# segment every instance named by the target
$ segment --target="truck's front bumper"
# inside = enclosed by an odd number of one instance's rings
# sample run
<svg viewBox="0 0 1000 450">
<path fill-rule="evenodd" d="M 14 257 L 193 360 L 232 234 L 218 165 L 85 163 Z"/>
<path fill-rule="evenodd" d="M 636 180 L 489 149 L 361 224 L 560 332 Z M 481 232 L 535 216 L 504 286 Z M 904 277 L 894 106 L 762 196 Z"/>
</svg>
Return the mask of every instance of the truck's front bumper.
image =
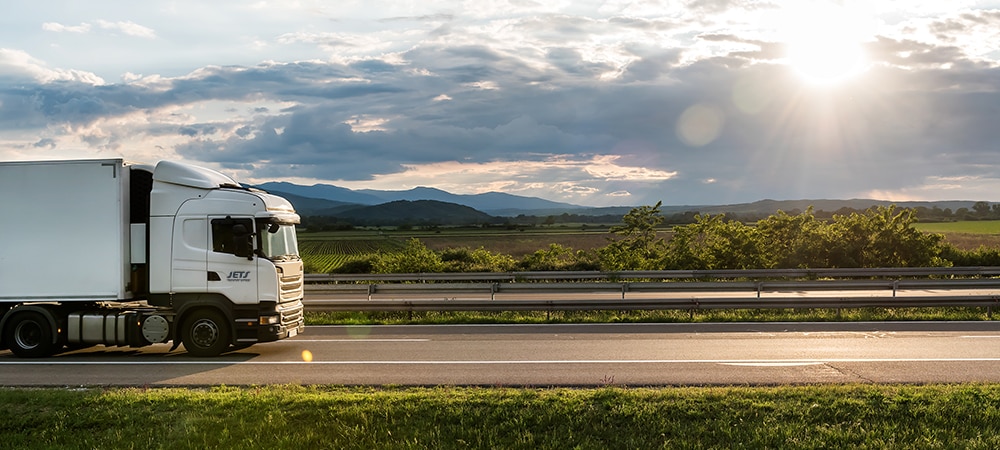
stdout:
<svg viewBox="0 0 1000 450">
<path fill-rule="evenodd" d="M 261 303 L 257 318 L 249 319 L 237 319 L 235 323 L 236 339 L 236 344 L 250 344 L 260 342 L 268 342 L 293 337 L 304 331 L 304 307 L 300 299 L 277 304 L 273 303 Z"/>
<path fill-rule="evenodd" d="M 289 302 L 281 303 L 276 305 L 277 318 L 268 321 L 277 323 L 262 324 L 258 330 L 258 342 L 268 342 L 293 337 L 304 331 L 305 327 L 304 320 L 304 306 L 300 299 Z"/>
</svg>

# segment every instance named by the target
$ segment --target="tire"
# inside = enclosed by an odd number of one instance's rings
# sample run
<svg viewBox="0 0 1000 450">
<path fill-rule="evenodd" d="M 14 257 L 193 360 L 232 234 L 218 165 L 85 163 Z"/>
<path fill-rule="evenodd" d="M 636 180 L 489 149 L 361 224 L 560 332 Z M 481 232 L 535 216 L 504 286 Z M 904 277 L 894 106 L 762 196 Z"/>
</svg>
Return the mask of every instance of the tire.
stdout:
<svg viewBox="0 0 1000 450">
<path fill-rule="evenodd" d="M 55 354 L 62 346 L 53 343 L 54 336 L 51 324 L 43 314 L 33 311 L 17 313 L 17 314 L 10 318 L 4 330 L 4 341 L 12 352 L 18 357 L 31 358 L 49 357 Z"/>
<path fill-rule="evenodd" d="M 203 357 L 210 357 L 217 356 L 227 350 L 231 342 L 229 324 L 225 316 L 215 310 L 207 309 L 200 309 L 192 312 L 184 322 L 181 332 L 182 342 L 187 352 L 194 356 Z"/>
</svg>

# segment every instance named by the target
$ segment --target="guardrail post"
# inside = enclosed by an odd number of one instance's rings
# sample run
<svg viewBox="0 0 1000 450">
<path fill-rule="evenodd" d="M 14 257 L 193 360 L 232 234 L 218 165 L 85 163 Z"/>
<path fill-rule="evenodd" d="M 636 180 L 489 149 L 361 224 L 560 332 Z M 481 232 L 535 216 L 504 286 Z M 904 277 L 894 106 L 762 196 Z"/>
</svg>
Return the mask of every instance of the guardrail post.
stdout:
<svg viewBox="0 0 1000 450">
<path fill-rule="evenodd" d="M 892 297 L 895 298 L 897 293 L 898 288 L 899 280 L 894 280 L 893 283 L 893 293 Z"/>
<path fill-rule="evenodd" d="M 368 284 L 368 293 L 367 298 L 370 302 L 372 300 L 372 296 L 374 292 L 374 284 Z"/>
<path fill-rule="evenodd" d="M 629 283 L 627 282 L 623 282 L 622 285 L 622 292 L 621 299 L 624 301 L 626 298 L 626 293 L 629 289 Z"/>
<path fill-rule="evenodd" d="M 763 285 L 763 282 L 757 282 L 756 285 L 756 291 L 757 289 L 756 295 L 757 299 L 760 299 L 761 297 L 761 293 Z"/>
<path fill-rule="evenodd" d="M 496 282 L 491 285 L 491 296 L 490 300 L 493 301 L 495 300 L 495 296 L 499 289 L 499 283 Z"/>
</svg>

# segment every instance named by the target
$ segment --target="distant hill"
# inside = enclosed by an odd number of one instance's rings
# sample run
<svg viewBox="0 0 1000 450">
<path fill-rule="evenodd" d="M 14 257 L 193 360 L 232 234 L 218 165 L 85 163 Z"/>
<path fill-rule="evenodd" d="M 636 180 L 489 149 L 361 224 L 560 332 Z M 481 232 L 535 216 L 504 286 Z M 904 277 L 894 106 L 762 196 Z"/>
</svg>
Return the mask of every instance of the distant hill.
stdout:
<svg viewBox="0 0 1000 450">
<path fill-rule="evenodd" d="M 471 195 L 461 194 L 453 194 L 434 188 L 420 187 L 403 191 L 362 190 L 356 191 L 331 185 L 319 184 L 311 186 L 304 186 L 283 182 L 269 182 L 256 186 L 269 192 L 281 192 L 304 197 L 364 205 L 376 205 L 401 200 L 413 201 L 424 200 L 431 200 L 462 205 L 493 215 L 498 215 L 497 210 L 533 210 L 546 209 L 577 210 L 587 208 L 581 206 L 550 201 L 534 197 L 527 197 L 495 192 Z"/>
<path fill-rule="evenodd" d="M 663 213 L 696 212 L 703 214 L 743 214 L 766 215 L 773 214 L 780 210 L 785 212 L 804 211 L 811 206 L 817 211 L 835 212 L 843 208 L 848 208 L 862 211 L 875 206 L 886 206 L 895 205 L 901 208 L 912 208 L 925 207 L 931 209 L 935 207 L 942 209 L 950 209 L 954 211 L 961 208 L 971 208 L 975 201 L 897 202 L 868 199 L 850 199 L 846 200 L 824 199 L 779 200 L 766 199 L 750 203 L 719 205 L 665 205 L 660 208 Z"/>
<path fill-rule="evenodd" d="M 343 204 L 375 205 L 388 201 L 383 198 L 337 186 L 322 184 L 318 184 L 310 186 L 305 186 L 284 182 L 269 182 L 255 186 L 269 192 L 279 192 L 291 194 L 302 197 L 327 200 Z"/>
<path fill-rule="evenodd" d="M 504 221 L 467 206 L 431 200 L 420 200 L 414 201 L 398 200 L 378 205 L 358 207 L 342 210 L 336 214 L 337 217 L 359 225 L 459 225 L 497 223 Z"/>
<path fill-rule="evenodd" d="M 355 190 L 324 184 L 304 186 L 283 182 L 268 182 L 257 187 L 284 197 L 291 201 L 300 215 L 336 217 L 362 224 L 434 223 L 441 224 L 477 224 L 498 222 L 495 218 L 537 217 L 559 216 L 563 215 L 600 217 L 605 220 L 626 215 L 635 206 L 603 207 L 587 207 L 495 192 L 472 195 L 452 194 L 438 189 L 422 187 L 403 191 Z M 896 202 L 868 199 L 817 199 L 779 200 L 765 199 L 756 202 L 724 205 L 662 205 L 660 209 L 665 216 L 694 213 L 707 214 L 723 214 L 765 217 L 780 210 L 791 213 L 804 211 L 811 206 L 817 211 L 834 212 L 846 208 L 860 211 L 876 206 L 894 205 L 903 208 L 949 209 L 954 212 L 962 208 L 971 209 L 975 201 Z"/>
<path fill-rule="evenodd" d="M 283 197 L 292 203 L 298 214 L 305 216 L 315 215 L 317 216 L 332 215 L 333 212 L 345 208 L 353 208 L 358 206 L 357 204 L 334 201 L 330 200 L 306 197 L 286 192 L 274 190 L 268 190 L 269 193 Z"/>
<path fill-rule="evenodd" d="M 464 205 L 487 213 L 496 215 L 497 211 L 512 209 L 525 210 L 549 208 L 576 209 L 582 209 L 586 207 L 550 201 L 538 198 L 521 196 L 495 192 L 479 194 L 453 194 L 435 188 L 420 187 L 409 190 L 403 191 L 385 191 L 365 190 L 357 191 L 379 197 L 386 201 L 401 200 L 433 200 Z"/>
</svg>

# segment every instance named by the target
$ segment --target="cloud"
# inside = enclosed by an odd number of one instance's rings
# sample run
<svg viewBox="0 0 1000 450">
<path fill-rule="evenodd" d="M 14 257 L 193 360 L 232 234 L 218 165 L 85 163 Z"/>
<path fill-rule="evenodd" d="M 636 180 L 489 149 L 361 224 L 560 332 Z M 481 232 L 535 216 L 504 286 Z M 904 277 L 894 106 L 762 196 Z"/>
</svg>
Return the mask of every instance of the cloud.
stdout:
<svg viewBox="0 0 1000 450">
<path fill-rule="evenodd" d="M 20 82 L 28 81 L 44 84 L 59 82 L 73 82 L 91 85 L 99 85 L 104 84 L 104 80 L 92 73 L 78 70 L 68 70 L 48 68 L 45 63 L 20 50 L 4 48 L 0 48 L 0 81 L 5 79 Z"/>
<path fill-rule="evenodd" d="M 88 23 L 82 23 L 76 26 L 69 26 L 54 22 L 47 22 L 42 24 L 42 29 L 46 31 L 57 32 L 84 33 L 88 33 L 91 29 L 91 25 Z"/>
<path fill-rule="evenodd" d="M 139 37 L 148 39 L 152 39 L 156 38 L 156 34 L 153 29 L 128 21 L 122 21 L 114 22 L 103 20 L 99 20 L 95 22 L 100 28 L 111 31 L 120 32 L 127 35 L 135 37 Z"/>
<path fill-rule="evenodd" d="M 84 22 L 74 26 L 63 25 L 57 22 L 46 22 L 42 24 L 42 29 L 46 31 L 60 33 L 64 32 L 82 34 L 90 33 L 94 27 L 108 31 L 120 33 L 130 36 L 151 39 L 156 39 L 156 34 L 153 29 L 140 25 L 130 21 L 117 21 L 97 20 L 93 22 Z"/>
<path fill-rule="evenodd" d="M 1000 12 L 990 10 L 943 12 L 936 15 L 896 18 L 863 43 L 871 64 L 863 75 L 839 85 L 817 88 L 801 84 L 785 61 L 785 39 L 754 21 L 775 13 L 781 2 L 720 1 L 670 2 L 615 0 L 590 9 L 557 2 L 485 2 L 472 13 L 459 7 L 409 10 L 388 5 L 384 15 L 338 16 L 329 8 L 318 13 L 327 26 L 288 27 L 268 33 L 245 29 L 246 42 L 263 42 L 276 51 L 248 64 L 203 64 L 173 77 L 134 69 L 113 84 L 80 69 L 58 69 L 22 50 L 0 48 L 0 129 L 25 138 L 18 151 L 54 152 L 67 143 L 106 152 L 142 147 L 149 156 L 175 156 L 232 170 L 250 180 L 292 179 L 381 188 L 430 185 L 459 192 L 497 190 L 589 204 L 718 203 L 777 198 L 883 195 L 952 195 L 954 186 L 970 185 L 985 196 L 999 172 L 995 157 L 1000 131 L 994 124 L 1000 97 L 1000 72 L 996 59 L 1000 37 Z M 41 28 L 52 33 L 133 35 L 141 45 L 165 44 L 153 29 L 128 21 L 97 20 L 70 26 L 46 21 Z M 162 23 L 135 18 L 167 35 Z M 309 57 L 285 58 L 281 52 L 295 51 Z"/>
</svg>

